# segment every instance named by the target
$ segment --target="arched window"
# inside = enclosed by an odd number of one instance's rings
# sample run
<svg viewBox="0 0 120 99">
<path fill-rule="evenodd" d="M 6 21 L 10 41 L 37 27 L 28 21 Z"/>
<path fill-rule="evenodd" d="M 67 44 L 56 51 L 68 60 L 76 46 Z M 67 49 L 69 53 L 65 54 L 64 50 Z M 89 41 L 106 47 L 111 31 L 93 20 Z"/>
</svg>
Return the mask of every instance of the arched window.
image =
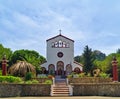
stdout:
<svg viewBox="0 0 120 99">
<path fill-rule="evenodd" d="M 58 42 L 56 40 L 55 45 L 55 47 L 58 47 Z"/>
<path fill-rule="evenodd" d="M 63 45 L 63 47 L 66 47 L 66 42 L 64 40 Z"/>
<path fill-rule="evenodd" d="M 59 40 L 59 47 L 62 47 L 62 42 L 63 41 Z"/>
<path fill-rule="evenodd" d="M 69 43 L 68 44 L 67 42 L 66 47 L 69 47 Z"/>
<path fill-rule="evenodd" d="M 52 47 L 55 47 L 55 45 L 53 41 L 52 43 Z"/>
</svg>

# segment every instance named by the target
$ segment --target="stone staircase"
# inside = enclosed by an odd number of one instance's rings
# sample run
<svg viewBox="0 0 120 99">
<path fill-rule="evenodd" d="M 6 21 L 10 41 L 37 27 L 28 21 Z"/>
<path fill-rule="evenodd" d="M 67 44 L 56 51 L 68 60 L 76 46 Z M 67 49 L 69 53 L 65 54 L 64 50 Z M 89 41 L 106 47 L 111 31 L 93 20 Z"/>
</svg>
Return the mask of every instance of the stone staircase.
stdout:
<svg viewBox="0 0 120 99">
<path fill-rule="evenodd" d="M 52 94 L 50 95 L 55 96 L 69 96 L 70 94 L 69 88 L 67 84 L 66 83 L 66 79 L 63 79 L 57 76 L 56 78 L 55 76 L 55 85 L 52 86 Z"/>
</svg>

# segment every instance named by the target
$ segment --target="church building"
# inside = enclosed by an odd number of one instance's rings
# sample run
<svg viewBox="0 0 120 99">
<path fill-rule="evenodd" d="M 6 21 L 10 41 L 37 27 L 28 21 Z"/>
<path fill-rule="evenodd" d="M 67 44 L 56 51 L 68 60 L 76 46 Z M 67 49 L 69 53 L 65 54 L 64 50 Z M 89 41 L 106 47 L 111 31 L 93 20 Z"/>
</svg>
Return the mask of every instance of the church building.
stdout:
<svg viewBox="0 0 120 99">
<path fill-rule="evenodd" d="M 42 66 L 42 72 L 45 74 L 63 75 L 67 75 L 71 73 L 72 72 L 81 73 L 83 69 L 83 68 L 82 64 L 78 63 L 79 62 L 74 61 L 74 40 L 71 39 L 65 36 L 63 36 L 60 32 L 60 34 L 54 37 L 50 38 L 47 41 L 46 39 L 47 47 L 47 60 L 44 64 L 40 65 Z"/>
</svg>

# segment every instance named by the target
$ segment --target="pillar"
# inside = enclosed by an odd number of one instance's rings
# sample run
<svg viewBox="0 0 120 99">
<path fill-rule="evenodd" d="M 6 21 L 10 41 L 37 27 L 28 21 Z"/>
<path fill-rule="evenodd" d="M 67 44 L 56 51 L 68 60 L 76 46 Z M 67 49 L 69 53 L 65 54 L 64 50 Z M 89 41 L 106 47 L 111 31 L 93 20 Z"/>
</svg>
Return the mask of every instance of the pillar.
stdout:
<svg viewBox="0 0 120 99">
<path fill-rule="evenodd" d="M 2 60 L 2 74 L 3 76 L 7 75 L 7 65 L 6 67 L 7 63 L 6 57 L 5 54 Z"/>
<path fill-rule="evenodd" d="M 114 57 L 112 62 L 113 70 L 113 81 L 118 81 L 118 73 L 117 62 L 118 64 L 116 57 Z"/>
</svg>

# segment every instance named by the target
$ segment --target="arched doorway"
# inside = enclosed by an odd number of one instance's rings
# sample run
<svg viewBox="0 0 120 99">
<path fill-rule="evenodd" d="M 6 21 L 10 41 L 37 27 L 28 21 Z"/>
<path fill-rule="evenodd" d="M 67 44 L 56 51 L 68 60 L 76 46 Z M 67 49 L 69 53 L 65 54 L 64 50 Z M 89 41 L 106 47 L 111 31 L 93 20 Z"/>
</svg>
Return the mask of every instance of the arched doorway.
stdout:
<svg viewBox="0 0 120 99">
<path fill-rule="evenodd" d="M 52 75 L 55 74 L 55 66 L 52 64 L 51 63 L 48 67 L 48 73 Z"/>
<path fill-rule="evenodd" d="M 75 73 L 79 74 L 81 72 L 79 67 L 76 67 L 74 70 Z"/>
<path fill-rule="evenodd" d="M 71 64 L 68 64 L 66 67 L 66 75 L 68 75 L 72 72 L 72 68 Z"/>
<path fill-rule="evenodd" d="M 58 61 L 57 64 L 57 75 L 64 75 L 64 63 L 62 61 Z"/>
</svg>

